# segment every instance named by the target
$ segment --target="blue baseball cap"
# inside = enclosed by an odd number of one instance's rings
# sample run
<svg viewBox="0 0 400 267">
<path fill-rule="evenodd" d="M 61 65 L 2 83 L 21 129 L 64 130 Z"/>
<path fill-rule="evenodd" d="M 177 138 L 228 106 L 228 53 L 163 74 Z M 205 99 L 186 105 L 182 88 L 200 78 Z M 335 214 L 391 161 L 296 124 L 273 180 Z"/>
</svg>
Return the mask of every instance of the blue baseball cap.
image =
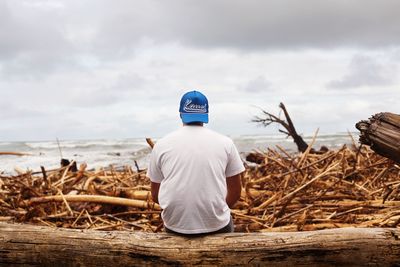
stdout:
<svg viewBox="0 0 400 267">
<path fill-rule="evenodd" d="M 181 99 L 179 112 L 180 112 L 183 123 L 200 122 L 204 123 L 208 123 L 208 101 L 205 95 L 200 92 L 196 91 L 191 91 L 184 94 Z"/>
</svg>

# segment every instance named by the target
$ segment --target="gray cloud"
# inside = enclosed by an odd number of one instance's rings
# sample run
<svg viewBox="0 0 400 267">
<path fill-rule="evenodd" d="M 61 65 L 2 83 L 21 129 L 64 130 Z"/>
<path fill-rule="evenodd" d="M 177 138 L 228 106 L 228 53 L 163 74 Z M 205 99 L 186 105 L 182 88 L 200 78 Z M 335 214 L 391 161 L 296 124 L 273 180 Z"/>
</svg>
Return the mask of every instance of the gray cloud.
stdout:
<svg viewBox="0 0 400 267">
<path fill-rule="evenodd" d="M 121 73 L 117 79 L 116 83 L 113 87 L 113 89 L 120 91 L 134 91 L 141 88 L 146 82 L 146 79 L 142 77 L 142 76 L 136 73 Z"/>
<path fill-rule="evenodd" d="M 372 87 L 376 87 L 388 85 L 392 83 L 394 78 L 393 76 L 395 72 L 396 67 L 392 64 L 388 66 L 383 65 L 373 58 L 366 56 L 358 55 L 354 56 L 349 66 L 349 73 L 343 76 L 341 79 L 332 81 L 327 84 L 327 87 L 331 89 L 339 89 L 356 88 L 365 86 Z"/>
<path fill-rule="evenodd" d="M 3 123 L 13 120 L 21 118 L 30 119 L 37 117 L 44 116 L 46 113 L 37 108 L 31 107 L 27 107 L 20 105 L 12 103 L 11 99 L 4 99 L 4 100 L 0 102 L 0 119 L 2 119 Z"/>
<path fill-rule="evenodd" d="M 261 75 L 249 81 L 245 86 L 241 87 L 242 90 L 246 92 L 253 93 L 255 93 L 270 92 L 272 89 L 273 91 L 271 82 L 267 80 L 264 76 Z"/>
<path fill-rule="evenodd" d="M 23 74 L 28 78 L 44 72 L 50 72 L 61 66 L 72 62 L 71 57 L 76 51 L 72 44 L 69 42 L 64 29 L 66 16 L 59 10 L 46 9 L 30 5 L 28 1 L 1 1 L 0 6 L 0 66 L 2 66 L 3 79 L 8 78 L 14 74 Z"/>
<path fill-rule="evenodd" d="M 233 48 L 245 51 L 262 49 L 282 49 L 355 47 L 374 48 L 400 45 L 400 17 L 397 12 L 400 8 L 400 2 L 396 0 L 330 0 L 326 1 L 312 0 L 299 1 L 293 0 L 271 0 L 267 1 L 255 0 L 244 1 L 234 0 L 202 0 L 172 0 L 168 1 L 152 0 L 120 0 L 111 2 L 106 0 L 70 1 L 4 1 L 0 2 L 0 74 L 3 79 L 22 78 L 27 79 L 42 78 L 46 74 L 80 68 L 90 68 L 85 59 L 91 58 L 101 64 L 112 61 L 121 61 L 134 58 L 141 46 L 157 46 L 163 43 L 180 43 L 186 46 L 205 48 Z"/>
<path fill-rule="evenodd" d="M 312 0 L 301 1 L 289 0 L 284 1 L 278 0 L 262 1 L 258 0 L 240 1 L 222 0 L 184 1 L 180 0 L 164 1 L 119 1 L 113 7 L 110 16 L 103 24 L 96 37 L 101 48 L 118 46 L 116 53 L 125 51 L 142 37 L 147 37 L 156 41 L 179 41 L 191 46 L 202 47 L 229 47 L 243 49 L 263 49 L 274 48 L 283 49 L 348 47 L 365 47 L 372 48 L 386 46 L 398 45 L 400 41 L 400 28 L 395 25 L 400 25 L 400 17 L 397 12 L 400 8 L 400 2 L 393 0 L 374 1 L 370 0 L 330 0 L 326 1 Z"/>
<path fill-rule="evenodd" d="M 251 117 L 246 110 L 249 104 L 260 106 L 293 100 L 287 104 L 311 103 L 321 109 L 318 113 L 322 118 L 333 111 L 325 107 L 343 102 L 343 95 L 352 95 L 355 100 L 364 97 L 354 90 L 348 94 L 331 89 L 328 97 L 310 99 L 309 95 L 313 95 L 329 81 L 332 89 L 382 85 L 387 86 L 385 99 L 392 99 L 395 107 L 398 101 L 392 85 L 398 76 L 386 63 L 395 51 L 399 59 L 400 35 L 399 0 L 343 0 L 267 0 L 216 0 L 114 0 L 0 0 L 0 117 L 4 122 L 0 129 L 3 138 L 51 138 L 55 135 L 78 138 L 91 138 L 153 134 L 159 136 L 179 122 L 177 107 L 179 99 L 186 90 L 197 88 L 206 93 L 213 105 L 213 123 L 222 130 L 237 132 L 253 132 L 248 123 Z M 343 69 L 344 64 L 354 53 L 365 55 L 354 58 L 348 69 Z M 369 113 L 373 111 L 370 105 L 359 103 L 359 109 Z M 374 102 L 378 93 L 371 90 L 370 95 L 364 102 Z M 237 114 L 226 121 L 226 110 L 234 110 Z M 298 124 L 307 125 L 307 114 Z M 303 104 L 294 113 L 302 114 Z M 272 93 L 266 97 L 261 93 L 266 90 Z M 340 127 L 335 123 L 329 123 L 334 127 Z M 382 61 L 378 53 L 384 54 Z M 335 122 L 345 121 L 342 117 Z M 268 73 L 267 77 L 258 75 Z"/>
<path fill-rule="evenodd" d="M 400 41 L 400 19 L 397 12 L 400 8 L 400 2 L 395 0 L 374 1 L 370 0 L 330 0 L 326 1 L 312 0 L 299 1 L 291 0 L 271 0 L 267 1 L 253 0 L 245 1 L 215 0 L 173 0 L 169 1 L 149 0 L 140 0 L 136 1 L 122 0 L 110 2 L 105 0 L 93 1 L 55 1 L 61 5 L 50 8 L 41 8 L 24 1 L 2 1 L 0 11 L 0 26 L 1 32 L 0 57 L 14 57 L 25 51 L 39 51 L 54 52 L 62 58 L 63 53 L 76 49 L 83 53 L 93 53 L 99 56 L 106 55 L 113 58 L 123 57 L 134 52 L 134 48 L 142 38 L 148 38 L 156 42 L 171 42 L 180 41 L 192 46 L 211 47 L 230 47 L 243 49 L 290 48 L 329 48 L 339 46 L 351 46 L 374 47 L 398 45 Z"/>
</svg>

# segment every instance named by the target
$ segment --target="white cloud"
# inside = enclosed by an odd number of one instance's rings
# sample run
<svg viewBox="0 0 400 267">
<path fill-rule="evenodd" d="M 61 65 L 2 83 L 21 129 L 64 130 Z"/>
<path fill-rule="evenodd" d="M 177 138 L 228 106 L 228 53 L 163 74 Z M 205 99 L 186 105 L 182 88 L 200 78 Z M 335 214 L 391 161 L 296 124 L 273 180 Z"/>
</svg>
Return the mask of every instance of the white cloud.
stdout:
<svg viewBox="0 0 400 267">
<path fill-rule="evenodd" d="M 57 136 L 64 138 L 103 138 L 141 136 L 160 136 L 179 126 L 178 107 L 179 99 L 185 91 L 196 89 L 206 93 L 210 102 L 210 127 L 227 134 L 278 132 L 275 128 L 265 130 L 249 122 L 256 112 L 252 105 L 279 112 L 277 106 L 281 101 L 286 104 L 300 132 L 312 133 L 319 126 L 322 131 L 343 131 L 361 117 L 400 105 L 398 98 L 399 28 L 387 26 L 400 24 L 398 13 L 399 1 L 319 1 L 315 0 L 297 1 L 243 1 L 213 0 L 197 1 L 119 0 L 111 2 L 106 0 L 34 1 L 0 1 L 0 97 L 1 139 L 51 139 Z"/>
<path fill-rule="evenodd" d="M 382 86 L 391 85 L 396 77 L 397 71 L 397 66 L 391 63 L 384 64 L 379 62 L 374 58 L 367 56 L 361 55 L 357 55 L 353 57 L 353 58 L 349 66 L 349 73 L 343 76 L 343 78 L 329 82 L 327 86 L 332 89 L 343 89 L 363 87 L 378 87 Z"/>
<path fill-rule="evenodd" d="M 265 77 L 260 75 L 253 79 L 248 82 L 245 86 L 241 87 L 242 90 L 249 93 L 257 93 L 270 92 L 272 89 L 273 91 L 271 82 L 266 79 Z"/>
</svg>

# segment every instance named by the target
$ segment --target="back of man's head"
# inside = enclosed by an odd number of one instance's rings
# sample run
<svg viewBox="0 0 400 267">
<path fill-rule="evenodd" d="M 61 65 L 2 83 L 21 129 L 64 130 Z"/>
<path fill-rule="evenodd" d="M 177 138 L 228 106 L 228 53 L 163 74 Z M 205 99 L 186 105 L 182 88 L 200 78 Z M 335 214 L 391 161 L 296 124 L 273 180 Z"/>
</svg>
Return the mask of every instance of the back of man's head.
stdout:
<svg viewBox="0 0 400 267">
<path fill-rule="evenodd" d="M 180 106 L 179 110 L 182 121 L 185 125 L 186 124 L 208 123 L 208 112 L 209 110 L 208 101 L 205 95 L 198 91 L 189 91 L 183 95 L 180 102 Z"/>
</svg>

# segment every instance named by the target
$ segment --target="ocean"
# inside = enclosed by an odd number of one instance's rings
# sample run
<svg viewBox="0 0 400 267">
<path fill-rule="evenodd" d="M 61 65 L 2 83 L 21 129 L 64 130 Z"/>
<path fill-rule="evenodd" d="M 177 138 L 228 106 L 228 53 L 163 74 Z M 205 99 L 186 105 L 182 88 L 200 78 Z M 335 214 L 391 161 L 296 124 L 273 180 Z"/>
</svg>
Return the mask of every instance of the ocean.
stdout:
<svg viewBox="0 0 400 267">
<path fill-rule="evenodd" d="M 87 163 L 89 169 L 112 166 L 117 167 L 129 165 L 135 169 L 135 160 L 141 170 L 147 167 L 151 150 L 144 138 L 127 138 L 129 139 L 69 140 L 32 141 L 22 142 L 0 142 L 0 152 L 23 152 L 31 155 L 25 156 L 12 156 L 0 155 L 0 173 L 9 174 L 15 173 L 15 168 L 26 170 L 39 171 L 41 165 L 48 169 L 58 168 L 60 165 L 60 159 L 63 158 L 76 161 L 78 165 L 82 163 Z M 243 136 L 231 137 L 236 145 L 243 159 L 247 153 L 256 150 L 264 151 L 270 148 L 274 149 L 278 145 L 291 152 L 295 152 L 297 148 L 292 138 L 287 138 L 283 135 L 247 135 Z M 318 135 L 315 143 L 313 147 L 319 149 L 320 146 L 324 145 L 332 149 L 338 148 L 345 144 L 352 144 L 352 140 L 351 135 L 357 143 L 358 137 L 357 133 L 337 133 L 333 134 Z M 313 136 L 303 136 L 304 140 L 310 144 Z"/>
</svg>

